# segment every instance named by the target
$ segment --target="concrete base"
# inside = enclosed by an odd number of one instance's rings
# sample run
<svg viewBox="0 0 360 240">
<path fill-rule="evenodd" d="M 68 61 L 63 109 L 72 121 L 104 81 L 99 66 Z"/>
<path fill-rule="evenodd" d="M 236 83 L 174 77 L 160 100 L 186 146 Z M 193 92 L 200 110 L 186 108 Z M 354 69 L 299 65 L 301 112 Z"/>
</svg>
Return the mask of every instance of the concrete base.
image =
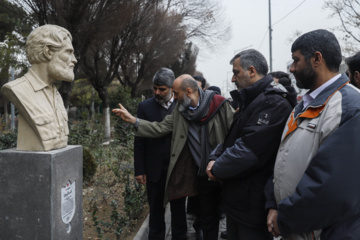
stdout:
<svg viewBox="0 0 360 240">
<path fill-rule="evenodd" d="M 65 148 L 44 152 L 19 151 L 12 149 L 0 151 L 0 239 L 6 239 L 71 240 L 83 240 L 82 191 L 82 146 L 68 146 Z"/>
</svg>

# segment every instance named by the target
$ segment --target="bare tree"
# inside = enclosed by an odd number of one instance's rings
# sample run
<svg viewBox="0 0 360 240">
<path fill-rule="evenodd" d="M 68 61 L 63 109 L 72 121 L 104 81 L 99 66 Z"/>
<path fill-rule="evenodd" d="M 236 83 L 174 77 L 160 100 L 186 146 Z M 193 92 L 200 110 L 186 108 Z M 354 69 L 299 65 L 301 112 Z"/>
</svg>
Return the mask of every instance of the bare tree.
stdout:
<svg viewBox="0 0 360 240">
<path fill-rule="evenodd" d="M 350 53 L 356 52 L 360 50 L 357 44 L 353 44 L 355 40 L 358 44 L 360 41 L 360 33 L 359 29 L 360 25 L 360 1 L 356 0 L 329 0 L 324 3 L 324 8 L 328 9 L 332 11 L 331 17 L 338 16 L 342 24 L 337 29 L 345 33 L 343 39 L 345 42 L 345 46 L 344 51 Z"/>
<path fill-rule="evenodd" d="M 163 66 L 169 66 L 186 55 L 185 41 L 197 41 L 213 46 L 217 41 L 226 39 L 230 26 L 216 20 L 220 9 L 214 0 L 201 1 L 197 0 L 91 0 L 87 1 L 79 0 L 12 0 L 26 9 L 28 14 L 33 15 L 36 23 L 42 25 L 47 23 L 60 25 L 68 29 L 73 37 L 73 43 L 78 62 L 76 72 L 76 77 L 86 77 L 92 84 L 98 93 L 103 105 L 103 113 L 105 117 L 105 138 L 110 137 L 108 86 L 116 77 L 124 85 L 131 87 L 133 97 L 136 93 L 138 87 L 144 84 L 144 81 L 151 81 L 153 73 Z M 59 89 L 64 100 L 64 103 L 67 107 L 72 85 L 68 83 L 63 83 Z"/>
<path fill-rule="evenodd" d="M 188 41 L 192 41 L 195 45 L 204 47 L 212 51 L 220 50 L 222 45 L 231 39 L 231 32 L 232 26 L 230 22 L 226 19 L 226 15 L 222 6 L 221 1 L 211 0 L 168 0 L 166 1 L 168 9 L 169 9 L 178 13 L 183 17 L 182 23 L 187 29 L 186 36 Z"/>
<path fill-rule="evenodd" d="M 196 71 L 196 63 L 197 57 L 199 50 L 197 46 L 196 46 L 191 42 L 187 43 L 181 55 L 175 63 L 171 65 L 171 68 L 174 72 L 176 76 L 178 76 L 182 74 L 186 74 L 195 75 Z"/>
</svg>

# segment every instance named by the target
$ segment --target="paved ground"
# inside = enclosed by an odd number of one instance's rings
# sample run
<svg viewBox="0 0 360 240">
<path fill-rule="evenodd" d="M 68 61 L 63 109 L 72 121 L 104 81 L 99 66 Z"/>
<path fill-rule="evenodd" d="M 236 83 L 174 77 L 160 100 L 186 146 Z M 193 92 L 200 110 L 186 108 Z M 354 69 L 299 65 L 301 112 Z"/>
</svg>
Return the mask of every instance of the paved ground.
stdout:
<svg viewBox="0 0 360 240">
<path fill-rule="evenodd" d="M 148 230 L 148 217 L 147 217 L 142 226 L 135 237 L 134 240 L 147 240 Z M 188 240 L 196 240 L 196 234 L 194 229 L 192 226 L 194 219 L 193 215 L 187 215 L 188 235 Z M 171 240 L 170 219 L 170 208 L 168 204 L 167 206 L 165 215 L 166 229 L 166 235 L 165 240 Z M 219 239 L 223 240 L 220 236 L 220 232 L 225 231 L 226 229 L 226 219 L 224 219 L 220 221 L 219 228 Z"/>
<path fill-rule="evenodd" d="M 187 237 L 188 235 L 188 240 L 196 240 L 196 233 L 193 227 L 194 215 L 191 215 L 187 214 L 187 222 L 188 232 Z M 166 218 L 167 232 L 165 240 L 171 240 L 171 230 L 169 229 L 170 223 L 170 216 L 169 216 Z M 220 220 L 219 229 L 219 238 L 217 239 L 224 239 L 220 237 L 220 233 L 226 230 L 226 219 L 222 219 L 224 220 Z M 168 209 L 167 212 L 169 212 Z"/>
<path fill-rule="evenodd" d="M 135 237 L 134 240 L 147 240 L 148 232 L 149 231 L 148 226 L 148 217 L 147 217 L 142 226 Z M 196 234 L 194 229 L 192 226 L 194 219 L 193 215 L 187 215 L 188 233 L 188 240 L 196 240 Z M 166 236 L 165 240 L 171 240 L 170 219 L 170 207 L 168 203 L 166 210 L 165 216 L 166 228 Z M 218 239 L 222 240 L 224 239 L 220 237 L 220 233 L 226 230 L 226 219 L 224 219 L 220 221 L 219 228 L 219 235 Z M 279 240 L 282 238 L 278 237 L 280 238 L 274 238 L 274 240 Z"/>
</svg>

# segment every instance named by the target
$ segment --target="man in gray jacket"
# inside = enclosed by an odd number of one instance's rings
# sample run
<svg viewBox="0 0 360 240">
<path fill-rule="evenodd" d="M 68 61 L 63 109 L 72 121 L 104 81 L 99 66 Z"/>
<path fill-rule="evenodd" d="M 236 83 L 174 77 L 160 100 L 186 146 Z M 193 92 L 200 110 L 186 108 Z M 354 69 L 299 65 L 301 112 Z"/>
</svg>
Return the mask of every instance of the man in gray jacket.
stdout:
<svg viewBox="0 0 360 240">
<path fill-rule="evenodd" d="M 347 76 L 339 74 L 339 68 L 342 58 L 340 46 L 334 34 L 326 30 L 315 30 L 300 36 L 293 44 L 291 49 L 293 61 L 290 70 L 295 76 L 298 87 L 310 90 L 303 96 L 303 101 L 298 104 L 290 115 L 283 133 L 274 169 L 274 178 L 266 192 L 268 197 L 267 207 L 271 208 L 268 215 L 268 230 L 275 236 L 281 235 L 285 239 L 297 240 L 304 239 L 318 239 L 321 231 L 320 238 L 328 240 L 349 239 L 359 239 L 360 233 L 360 173 L 360 136 L 360 91 L 349 83 Z M 275 196 L 276 204 L 270 198 Z"/>
</svg>

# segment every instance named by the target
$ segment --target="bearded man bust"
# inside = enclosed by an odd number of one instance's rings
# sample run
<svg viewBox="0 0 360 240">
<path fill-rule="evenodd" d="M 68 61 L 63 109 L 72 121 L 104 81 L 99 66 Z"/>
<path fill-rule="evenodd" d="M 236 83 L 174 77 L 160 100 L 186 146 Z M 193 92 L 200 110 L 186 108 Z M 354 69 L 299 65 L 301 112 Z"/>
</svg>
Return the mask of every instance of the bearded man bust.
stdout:
<svg viewBox="0 0 360 240">
<path fill-rule="evenodd" d="M 65 108 L 61 96 L 53 83 L 57 80 L 68 81 L 70 82 L 74 80 L 74 67 L 77 62 L 74 53 L 71 34 L 64 28 L 54 25 L 44 25 L 32 31 L 28 37 L 26 43 L 26 53 L 31 66 L 29 70 L 24 76 L 6 84 L 1 88 L 1 92 L 8 100 L 12 102 L 19 111 L 18 122 L 18 129 L 17 150 L 32 151 L 47 151 L 66 147 L 69 133 L 67 112 Z"/>
</svg>

